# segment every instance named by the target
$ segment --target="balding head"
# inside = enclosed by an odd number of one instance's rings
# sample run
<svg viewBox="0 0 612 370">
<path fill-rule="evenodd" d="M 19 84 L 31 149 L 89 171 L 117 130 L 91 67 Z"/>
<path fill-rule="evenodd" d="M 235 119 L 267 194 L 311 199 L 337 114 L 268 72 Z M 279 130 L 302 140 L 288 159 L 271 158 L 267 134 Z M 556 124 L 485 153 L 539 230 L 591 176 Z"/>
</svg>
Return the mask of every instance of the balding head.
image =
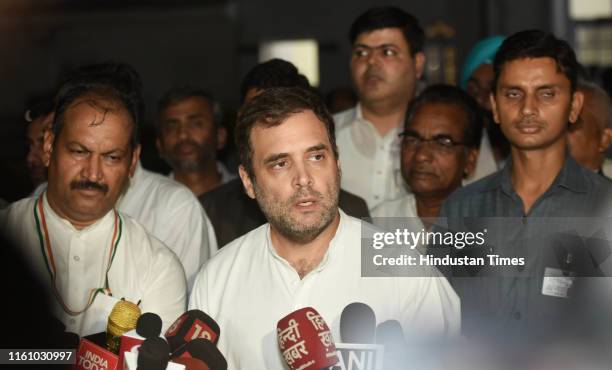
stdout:
<svg viewBox="0 0 612 370">
<path fill-rule="evenodd" d="M 605 152 L 611 143 L 612 135 L 612 105 L 609 97 L 605 91 L 594 83 L 580 81 L 578 84 L 578 90 L 584 94 L 584 104 L 578 120 L 575 124 L 571 126 L 568 135 L 568 141 L 572 156 L 582 165 L 594 171 L 599 171 L 605 158 Z"/>
</svg>

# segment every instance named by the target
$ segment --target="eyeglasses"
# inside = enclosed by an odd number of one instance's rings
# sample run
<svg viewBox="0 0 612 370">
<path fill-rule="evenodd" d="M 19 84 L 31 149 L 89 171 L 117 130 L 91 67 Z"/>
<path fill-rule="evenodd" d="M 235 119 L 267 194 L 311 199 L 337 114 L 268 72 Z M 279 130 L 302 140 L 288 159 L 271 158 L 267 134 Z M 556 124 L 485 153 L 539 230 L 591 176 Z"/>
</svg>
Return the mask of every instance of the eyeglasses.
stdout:
<svg viewBox="0 0 612 370">
<path fill-rule="evenodd" d="M 416 150 L 424 143 L 431 143 L 432 149 L 438 152 L 443 153 L 451 153 L 455 146 L 462 146 L 466 144 L 463 142 L 455 141 L 451 138 L 445 135 L 435 136 L 429 139 L 426 139 L 413 132 L 408 131 L 404 131 L 397 136 L 403 139 L 403 145 L 408 149 L 412 150 Z"/>
</svg>

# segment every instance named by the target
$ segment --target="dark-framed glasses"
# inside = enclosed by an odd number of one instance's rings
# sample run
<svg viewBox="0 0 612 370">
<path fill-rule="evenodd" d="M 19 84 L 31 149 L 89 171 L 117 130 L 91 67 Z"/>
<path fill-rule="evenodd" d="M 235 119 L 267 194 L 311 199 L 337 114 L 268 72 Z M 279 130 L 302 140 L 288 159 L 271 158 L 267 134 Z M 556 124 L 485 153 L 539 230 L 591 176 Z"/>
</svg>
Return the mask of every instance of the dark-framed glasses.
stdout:
<svg viewBox="0 0 612 370">
<path fill-rule="evenodd" d="M 405 131 L 397 135 L 402 139 L 402 143 L 405 148 L 412 150 L 417 150 L 423 143 L 430 144 L 430 147 L 434 150 L 443 153 L 450 153 L 457 146 L 463 146 L 466 144 L 463 142 L 456 141 L 447 135 L 437 135 L 431 138 L 427 139 L 424 138 L 414 132 L 409 131 Z"/>
</svg>

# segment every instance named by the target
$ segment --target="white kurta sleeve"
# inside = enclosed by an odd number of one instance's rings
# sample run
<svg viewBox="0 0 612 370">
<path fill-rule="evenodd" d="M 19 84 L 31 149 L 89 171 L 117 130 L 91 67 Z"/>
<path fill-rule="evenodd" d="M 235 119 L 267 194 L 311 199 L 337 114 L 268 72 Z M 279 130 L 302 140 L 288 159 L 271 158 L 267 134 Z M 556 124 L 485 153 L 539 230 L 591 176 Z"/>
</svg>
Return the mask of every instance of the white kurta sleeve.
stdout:
<svg viewBox="0 0 612 370">
<path fill-rule="evenodd" d="M 176 320 L 177 317 L 185 312 L 187 295 L 185 276 L 184 271 L 181 264 L 175 255 L 163 245 L 153 257 L 149 272 L 149 280 L 143 295 L 141 304 L 142 312 L 153 312 L 159 315 L 163 322 L 163 331 Z M 151 240 L 154 244 L 160 242 Z"/>
</svg>

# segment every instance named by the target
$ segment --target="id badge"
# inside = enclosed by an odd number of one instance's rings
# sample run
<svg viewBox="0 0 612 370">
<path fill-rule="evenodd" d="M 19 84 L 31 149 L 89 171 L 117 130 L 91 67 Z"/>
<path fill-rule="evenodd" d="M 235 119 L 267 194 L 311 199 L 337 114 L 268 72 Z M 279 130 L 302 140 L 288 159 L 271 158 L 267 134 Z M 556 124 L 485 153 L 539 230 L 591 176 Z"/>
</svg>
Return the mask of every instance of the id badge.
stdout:
<svg viewBox="0 0 612 370">
<path fill-rule="evenodd" d="M 542 288 L 542 293 L 543 295 L 561 298 L 568 298 L 570 289 L 575 281 L 575 273 L 548 267 L 545 269 Z"/>
</svg>

